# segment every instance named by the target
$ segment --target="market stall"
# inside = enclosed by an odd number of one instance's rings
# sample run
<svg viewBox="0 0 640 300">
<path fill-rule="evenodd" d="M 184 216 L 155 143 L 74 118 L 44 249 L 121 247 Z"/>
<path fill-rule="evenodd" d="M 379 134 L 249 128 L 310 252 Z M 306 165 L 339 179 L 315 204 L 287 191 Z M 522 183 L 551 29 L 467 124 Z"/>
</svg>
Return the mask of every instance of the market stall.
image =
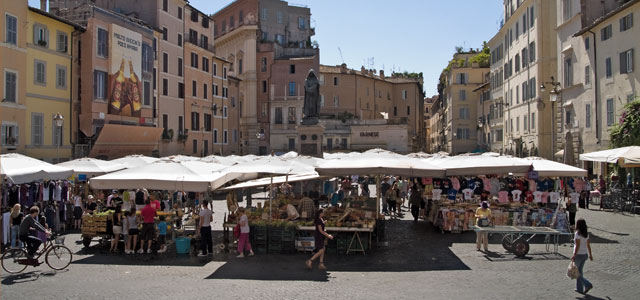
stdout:
<svg viewBox="0 0 640 300">
<path fill-rule="evenodd" d="M 145 165 L 156 161 L 159 160 L 158 158 L 150 157 L 142 155 L 129 155 L 124 157 L 116 159 L 111 160 L 110 162 L 119 164 L 123 165 L 126 169 L 129 169 Z"/>
<path fill-rule="evenodd" d="M 57 164 L 57 166 L 69 168 L 74 170 L 74 176 L 77 176 L 83 174 L 90 178 L 94 176 L 99 175 L 105 174 L 125 169 L 124 165 L 118 163 L 92 158 L 80 158 L 73 160 L 64 162 Z"/>
</svg>

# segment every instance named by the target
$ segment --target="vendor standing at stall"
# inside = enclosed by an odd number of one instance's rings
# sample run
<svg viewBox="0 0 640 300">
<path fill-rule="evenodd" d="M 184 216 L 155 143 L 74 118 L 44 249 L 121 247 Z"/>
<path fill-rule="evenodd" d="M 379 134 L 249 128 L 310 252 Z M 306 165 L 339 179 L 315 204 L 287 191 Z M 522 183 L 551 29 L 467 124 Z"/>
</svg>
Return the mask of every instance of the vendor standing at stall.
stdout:
<svg viewBox="0 0 640 300">
<path fill-rule="evenodd" d="M 284 214 L 285 212 L 287 216 L 284 220 L 288 221 L 299 219 L 300 215 L 293 205 L 284 203 L 280 203 L 279 208 L 280 212 Z"/>
<path fill-rule="evenodd" d="M 482 201 L 480 207 L 476 209 L 475 217 L 476 219 L 476 226 L 484 227 L 489 226 L 490 222 L 491 214 L 491 210 L 489 209 L 489 205 L 487 201 Z M 484 248 L 484 252 L 488 252 L 488 232 L 480 232 L 476 231 L 477 238 L 476 243 L 477 251 L 481 251 L 481 243 Z"/>
</svg>

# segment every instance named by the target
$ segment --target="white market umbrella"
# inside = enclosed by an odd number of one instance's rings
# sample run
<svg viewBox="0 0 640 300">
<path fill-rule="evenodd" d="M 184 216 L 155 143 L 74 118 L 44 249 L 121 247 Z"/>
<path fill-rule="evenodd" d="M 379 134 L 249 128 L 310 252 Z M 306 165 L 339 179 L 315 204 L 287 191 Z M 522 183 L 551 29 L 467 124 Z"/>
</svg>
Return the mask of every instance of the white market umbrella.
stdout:
<svg viewBox="0 0 640 300">
<path fill-rule="evenodd" d="M 624 147 L 600 151 L 582 154 L 580 154 L 579 159 L 585 161 L 590 161 L 612 163 L 619 163 L 623 167 L 640 167 L 640 146 L 627 146 L 629 147 Z"/>
<path fill-rule="evenodd" d="M 124 157 L 116 159 L 111 160 L 111 162 L 121 164 L 125 166 L 128 169 L 141 166 L 144 165 L 155 162 L 156 161 L 160 158 L 156 158 L 142 155 L 129 155 Z"/>
<path fill-rule="evenodd" d="M 292 175 L 290 176 L 281 176 L 273 177 L 273 182 L 271 182 L 271 178 L 262 178 L 248 181 L 236 184 L 222 189 L 223 190 L 230 190 L 248 188 L 253 187 L 266 186 L 272 184 L 278 184 L 288 182 L 294 182 L 312 180 L 318 179 L 323 177 L 316 175 Z"/>
<path fill-rule="evenodd" d="M 5 176 L 11 182 L 15 184 L 20 184 L 43 180 L 61 180 L 69 178 L 73 173 L 72 169 L 65 167 L 58 166 L 33 158 L 16 153 L 11 153 L 9 154 L 2 154 L 0 157 L 0 175 Z"/>
<path fill-rule="evenodd" d="M 69 168 L 74 170 L 74 175 L 83 174 L 90 176 L 100 175 L 113 172 L 120 170 L 125 169 L 124 165 L 108 161 L 92 158 L 80 158 L 77 159 L 57 164 L 57 166 Z"/>
<path fill-rule="evenodd" d="M 316 169 L 319 175 L 326 176 L 374 175 L 382 175 L 389 174 L 403 176 L 428 177 L 440 177 L 445 175 L 445 169 L 425 160 L 406 158 L 389 157 L 384 155 L 377 155 L 363 155 L 355 158 L 350 157 L 335 159 L 325 159 Z"/>
<path fill-rule="evenodd" d="M 528 157 L 523 159 L 529 161 L 530 161 L 533 167 L 533 170 L 538 172 L 538 175 L 542 177 L 583 177 L 587 176 L 588 172 L 586 170 L 562 163 L 544 159 L 539 157 Z"/>
<path fill-rule="evenodd" d="M 177 161 L 166 159 L 162 159 L 153 163 L 100 176 L 90 179 L 90 186 L 95 189 L 133 189 L 144 188 L 158 190 L 179 190 L 193 192 L 205 192 L 211 189 L 215 189 L 224 184 L 232 175 L 220 171 L 225 169 L 228 166 L 198 161 Z"/>
<path fill-rule="evenodd" d="M 441 157 L 434 157 L 423 160 L 429 162 L 435 165 L 446 169 L 446 176 L 470 176 L 496 174 L 521 173 L 526 173 L 529 169 L 532 163 L 525 160 L 508 156 L 480 155 L 457 155 L 459 156 Z"/>
</svg>

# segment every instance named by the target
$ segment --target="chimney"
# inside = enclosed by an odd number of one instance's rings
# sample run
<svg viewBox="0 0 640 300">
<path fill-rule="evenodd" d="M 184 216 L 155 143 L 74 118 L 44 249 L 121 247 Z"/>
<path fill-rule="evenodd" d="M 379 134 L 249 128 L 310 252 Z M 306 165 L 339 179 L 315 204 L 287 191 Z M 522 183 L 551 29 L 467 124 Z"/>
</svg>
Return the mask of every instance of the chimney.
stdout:
<svg viewBox="0 0 640 300">
<path fill-rule="evenodd" d="M 384 70 L 380 70 L 379 72 L 381 80 L 382 79 L 386 78 L 385 77 L 384 72 Z"/>
<path fill-rule="evenodd" d="M 47 11 L 47 0 L 40 0 L 40 9 L 44 11 Z"/>
</svg>

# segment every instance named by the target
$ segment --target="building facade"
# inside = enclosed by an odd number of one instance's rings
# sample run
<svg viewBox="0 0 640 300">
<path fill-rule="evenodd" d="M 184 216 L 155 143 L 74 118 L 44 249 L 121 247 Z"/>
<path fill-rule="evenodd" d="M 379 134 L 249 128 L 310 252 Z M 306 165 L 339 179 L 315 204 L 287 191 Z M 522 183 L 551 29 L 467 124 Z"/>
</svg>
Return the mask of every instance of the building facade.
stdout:
<svg viewBox="0 0 640 300">
<path fill-rule="evenodd" d="M 0 148 L 1 153 L 14 152 L 24 153 L 27 140 L 26 127 L 27 106 L 26 87 L 28 79 L 26 66 L 27 58 L 27 44 L 31 42 L 28 37 L 28 33 L 31 29 L 23 25 L 28 23 L 28 11 L 26 1 L 0 1 L 0 12 L 3 24 L 1 31 L 0 44 L 0 61 L 2 61 L 2 70 L 0 70 L 0 85 L 2 100 L 0 104 L 1 131 Z"/>
<path fill-rule="evenodd" d="M 51 162 L 59 162 L 72 157 L 71 134 L 72 127 L 70 123 L 73 119 L 71 112 L 72 94 L 72 87 L 73 83 L 71 79 L 73 57 L 72 52 L 72 43 L 75 32 L 80 33 L 80 26 L 36 8 L 29 7 L 27 31 L 27 58 L 26 63 L 27 69 L 26 92 L 27 106 L 25 122 L 26 126 L 25 155 Z"/>
<path fill-rule="evenodd" d="M 491 85 L 492 103 L 502 109 L 503 131 L 503 147 L 505 153 L 521 156 L 536 155 L 552 160 L 554 152 L 554 139 L 553 106 L 550 100 L 549 90 L 543 91 L 539 90 L 539 85 L 556 78 L 557 66 L 556 50 L 557 40 L 555 36 L 556 18 L 556 6 L 551 1 L 535 0 L 504 0 L 504 21 L 498 32 L 489 42 L 491 50 Z"/>
</svg>

